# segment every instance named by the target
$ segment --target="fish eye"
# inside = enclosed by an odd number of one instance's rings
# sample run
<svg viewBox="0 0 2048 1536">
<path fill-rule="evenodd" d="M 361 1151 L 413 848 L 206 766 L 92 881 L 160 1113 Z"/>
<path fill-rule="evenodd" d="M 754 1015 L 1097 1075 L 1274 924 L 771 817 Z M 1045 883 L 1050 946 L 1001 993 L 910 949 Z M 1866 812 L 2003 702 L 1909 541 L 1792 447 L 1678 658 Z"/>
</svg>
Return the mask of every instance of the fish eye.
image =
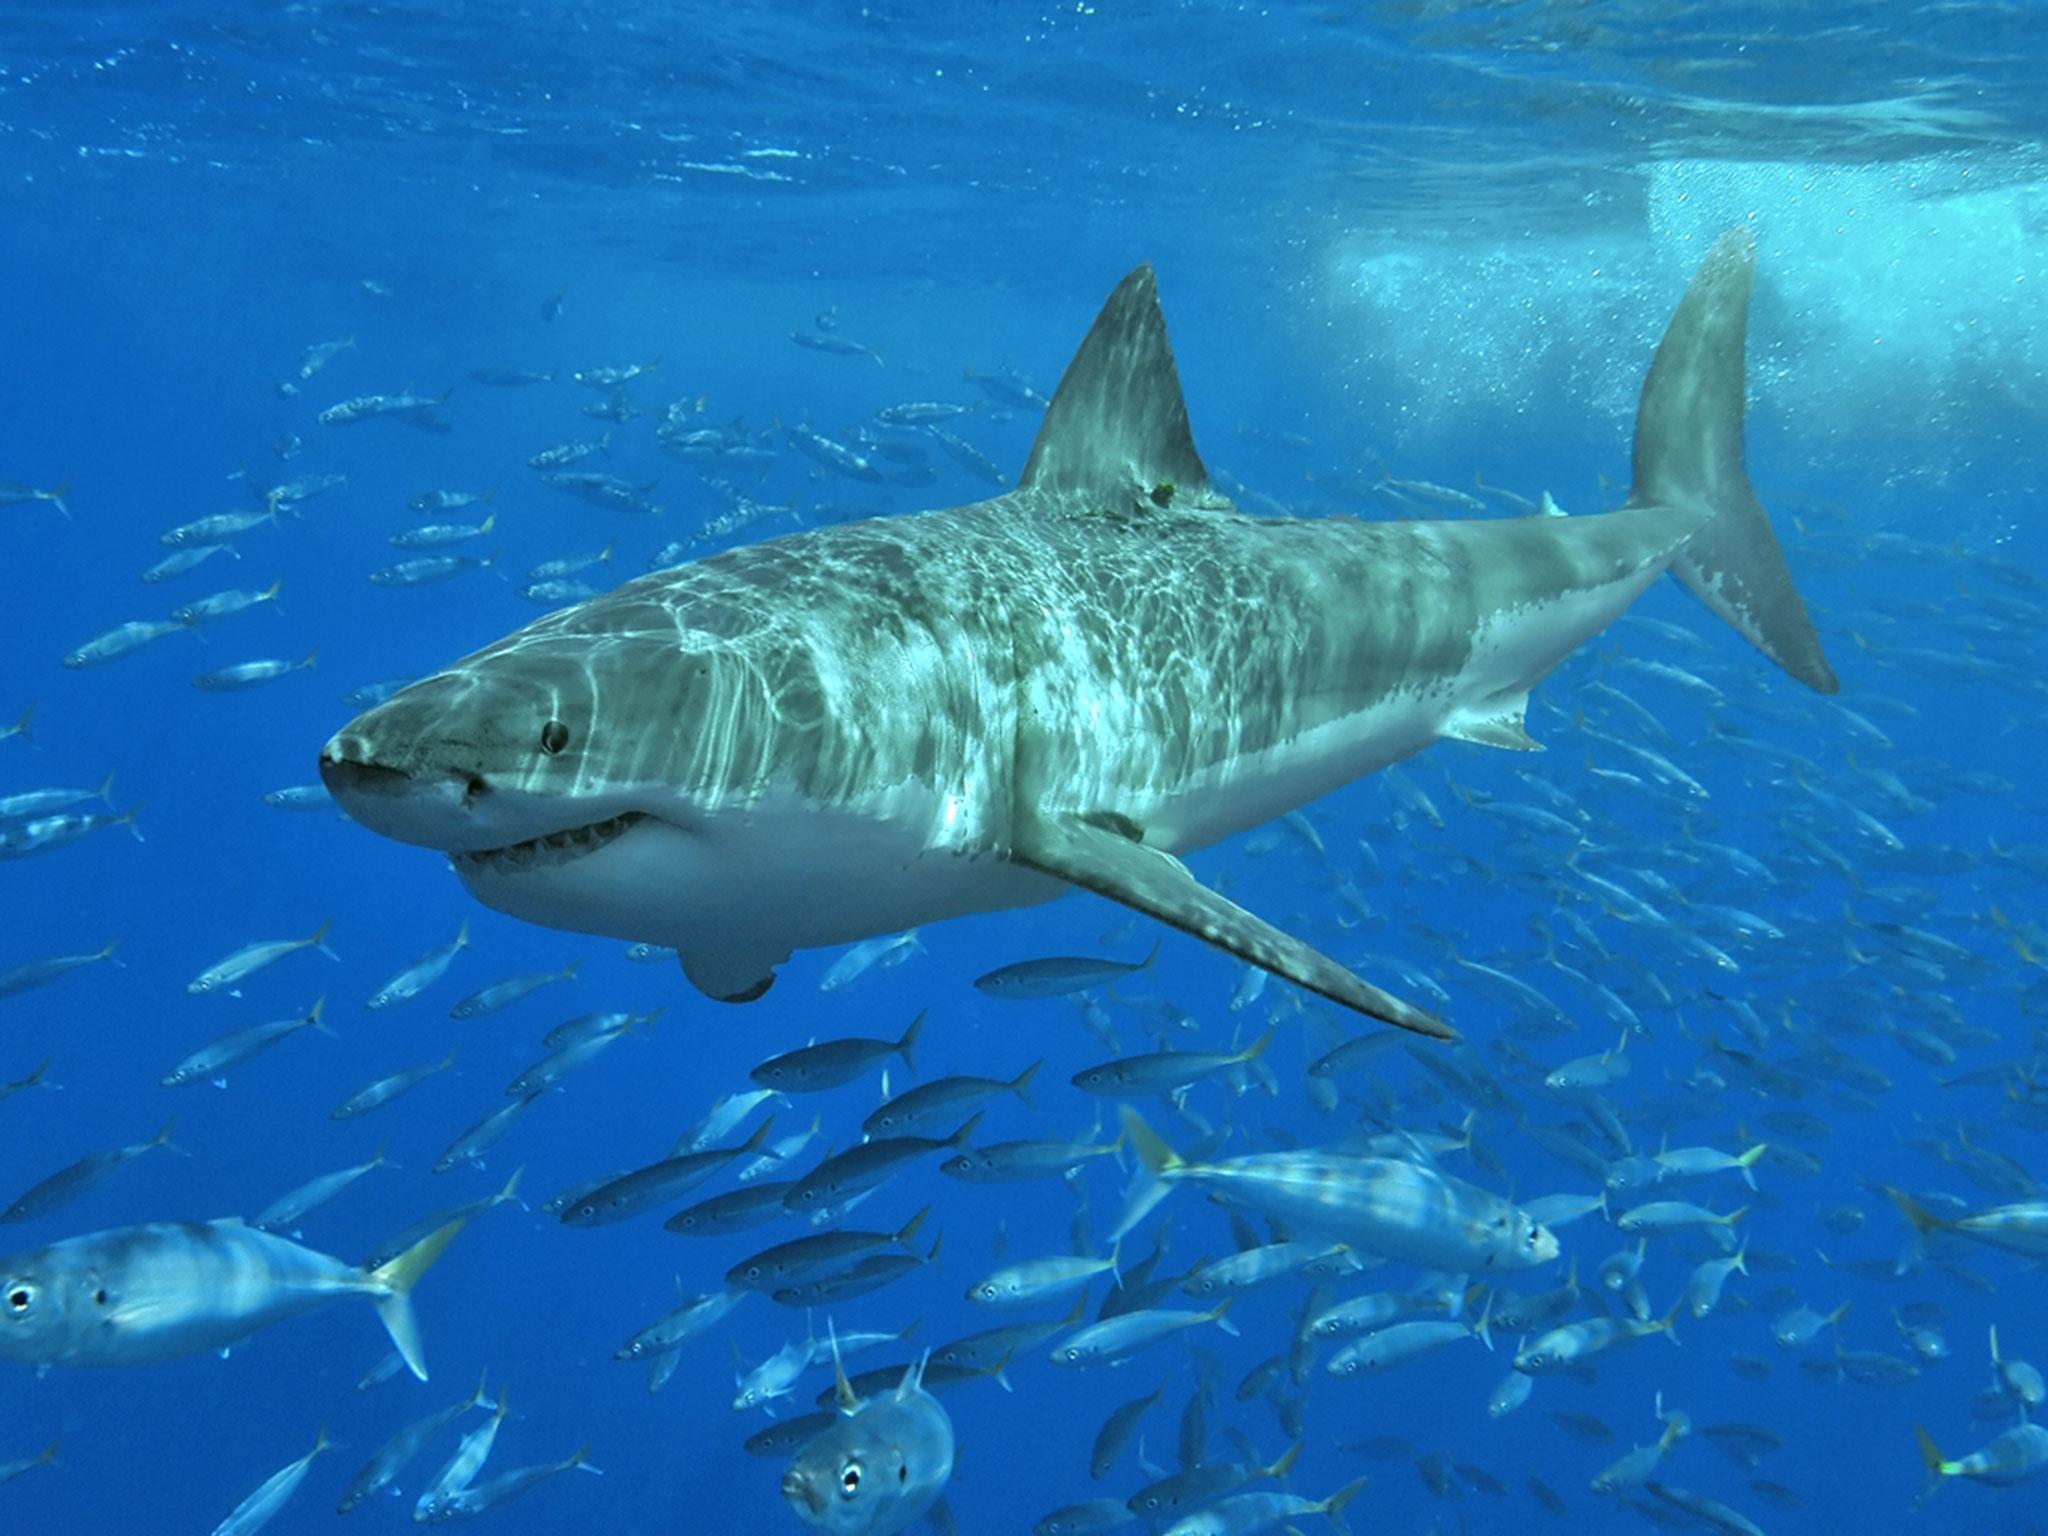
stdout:
<svg viewBox="0 0 2048 1536">
<path fill-rule="evenodd" d="M 551 756 L 560 754 L 569 744 L 571 734 L 568 727 L 560 721 L 551 719 L 545 723 L 541 730 L 539 741 L 542 752 Z"/>
<path fill-rule="evenodd" d="M 862 1477 L 862 1469 L 856 1461 L 846 1465 L 840 1476 L 840 1483 L 843 1494 L 848 1497 L 855 1495 L 859 1489 Z"/>
<path fill-rule="evenodd" d="M 18 1317 L 27 1315 L 33 1306 L 36 1299 L 36 1288 L 29 1284 L 18 1282 L 7 1289 L 5 1297 L 7 1309 L 10 1315 Z"/>
<path fill-rule="evenodd" d="M 907 1463 L 899 1465 L 899 1484 L 907 1482 L 908 1476 L 908 1472 Z"/>
</svg>

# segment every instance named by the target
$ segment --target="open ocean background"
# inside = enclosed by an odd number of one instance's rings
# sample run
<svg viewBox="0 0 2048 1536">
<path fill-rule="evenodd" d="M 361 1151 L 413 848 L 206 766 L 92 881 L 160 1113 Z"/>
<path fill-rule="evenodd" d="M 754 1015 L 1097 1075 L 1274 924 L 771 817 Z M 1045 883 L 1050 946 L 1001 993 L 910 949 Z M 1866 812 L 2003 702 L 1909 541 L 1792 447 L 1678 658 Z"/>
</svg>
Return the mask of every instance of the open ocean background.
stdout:
<svg viewBox="0 0 2048 1536">
<path fill-rule="evenodd" d="M 894 1035 L 926 1009 L 920 1071 L 1010 1075 L 1043 1056 L 1032 1105 L 993 1099 L 982 1138 L 1087 1135 L 1100 1107 L 1067 1079 L 1108 1054 L 1069 1001 L 1004 1002 L 970 986 L 987 969 L 1044 954 L 1143 956 L 1160 930 L 1091 897 L 929 928 L 908 960 L 821 994 L 829 953 L 799 953 L 760 1003 L 725 1009 L 615 943 L 527 927 L 477 906 L 434 855 L 262 797 L 307 782 L 355 687 L 427 672 L 539 615 L 518 593 L 532 564 L 618 541 L 601 587 L 729 508 L 698 467 L 660 450 L 654 428 L 676 400 L 694 425 L 801 423 L 839 439 L 892 403 L 982 400 L 961 369 L 1013 370 L 1049 394 L 1101 301 L 1136 262 L 1154 262 L 1200 449 L 1257 511 L 1476 516 L 1383 480 L 1552 495 L 1575 514 L 1619 503 L 1643 369 L 1694 264 L 1724 226 L 1755 231 L 1748 464 L 1844 684 L 1838 703 L 1807 695 L 1667 583 L 1635 610 L 1698 639 L 1624 620 L 1536 691 L 1536 759 L 1449 744 L 1306 809 L 1324 851 L 1281 827 L 1194 856 L 1197 873 L 1401 995 L 1419 973 L 1517 1108 L 1482 1107 L 1477 1131 L 1521 1199 L 1593 1187 L 1520 1128 L 1574 1120 L 1540 1070 L 1613 1044 L 1615 1022 L 1546 959 L 1546 939 L 1642 1018 L 1610 1102 L 1639 1145 L 1770 1141 L 1744 1232 L 1752 1261 L 1713 1315 L 1609 1358 L 1592 1386 L 1548 1377 L 1511 1417 L 1484 1411 L 1514 1349 L 1467 1343 L 1369 1382 L 1310 1379 L 1294 1489 L 1316 1497 L 1369 1473 L 1346 1518 L 1360 1532 L 1561 1530 L 1524 1487 L 1532 1473 L 1564 1497 L 1578 1531 L 1633 1531 L 1649 1516 L 1586 1489 L 1595 1471 L 1658 1431 L 1651 1401 L 1783 1437 L 1754 1467 L 1702 1432 L 1676 1444 L 1659 1477 L 1737 1507 L 1768 1532 L 2015 1533 L 2048 1528 L 2040 1488 L 1946 1487 L 1922 1509 L 1914 1423 L 1958 1456 L 2015 1420 L 1972 1419 L 1995 1322 L 2008 1354 L 2048 1364 L 2048 1291 L 2024 1258 L 1959 1243 L 1895 1278 L 1902 1227 L 1872 1179 L 1979 1207 L 2026 1198 L 2043 1157 L 2044 567 L 2039 508 L 2048 359 L 2042 12 L 2031 4 L 1706 6 L 1612 3 L 902 7 L 392 3 L 201 6 L 27 4 L 0 20 L 0 477 L 66 495 L 1 509 L 0 721 L 33 704 L 33 741 L 0 738 L 0 795 L 103 779 L 138 826 L 0 867 L 0 968 L 119 942 L 118 959 L 0 1002 L 0 1080 L 49 1060 L 53 1084 L 0 1102 L 0 1182 L 24 1188 L 88 1151 L 146 1140 L 173 1114 L 181 1156 L 145 1155 L 77 1204 L 5 1232 L 7 1250 L 135 1221 L 252 1214 L 291 1186 L 390 1146 L 382 1168 L 303 1226 L 312 1247 L 354 1258 L 424 1211 L 488 1193 L 521 1165 L 528 1200 L 657 1157 L 761 1059 L 817 1036 Z M 793 1226 L 697 1241 L 643 1220 L 586 1231 L 514 1206 L 478 1218 L 417 1292 L 433 1381 L 354 1385 L 387 1347 L 369 1306 L 344 1301 L 213 1356 L 123 1371 L 0 1374 L 0 1463 L 63 1439 L 57 1462 L 0 1488 L 0 1531 L 204 1533 L 327 1423 L 337 1442 L 271 1529 L 324 1532 L 352 1470 L 401 1425 L 489 1378 L 513 1403 L 490 1470 L 557 1459 L 587 1441 L 604 1477 L 564 1476 L 487 1519 L 502 1533 L 796 1531 L 771 1462 L 739 1450 L 767 1418 L 730 1410 L 733 1370 L 802 1335 L 804 1316 L 755 1297 L 689 1351 L 663 1392 L 612 1353 L 631 1333 Z M 1236 1303 L 1241 1339 L 1203 1328 L 1114 1371 L 1056 1371 L 1038 1350 L 944 1397 L 964 1449 L 949 1501 L 963 1533 L 1021 1533 L 1056 1506 L 1145 1482 L 1132 1451 L 1096 1486 L 1088 1449 L 1110 1407 L 1168 1381 L 1142 1432 L 1150 1461 L 1177 1466 L 1182 1408 L 1213 1361 L 1208 1453 L 1236 1427 L 1270 1460 L 1288 1444 L 1272 1405 L 1233 1388 L 1286 1342 L 1308 1283 L 1284 1278 Z M 1188 1114 L 1241 1127 L 1228 1150 L 1340 1140 L 1369 1106 L 1418 1131 L 1459 1124 L 1467 1105 L 1399 1047 L 1318 1111 L 1303 1069 L 1360 1023 L 1275 984 L 1233 1013 L 1241 966 L 1171 933 L 1154 968 L 1106 1002 L 1125 1050 L 1226 1047 L 1280 1020 L 1269 1082 L 1199 1084 Z M 1077 1196 L 1060 1183 L 961 1185 L 928 1159 L 860 1208 L 852 1224 L 891 1229 L 929 1201 L 941 1262 L 832 1315 L 936 1345 L 999 1320 L 962 1299 L 1005 1229 L 1013 1257 L 1067 1251 Z M 771 463 L 715 472 L 771 513 L 724 544 L 994 494 L 933 442 L 912 485 L 832 478 L 776 435 Z M 667 1010 L 534 1107 L 482 1169 L 429 1170 L 565 1017 L 599 1008 Z M 570 372 L 660 358 L 596 467 L 655 488 L 656 517 L 599 510 L 536 483 L 527 455 L 602 430 Z M 491 488 L 499 567 L 408 591 L 370 585 L 422 490 Z M 1898 1386 L 1828 1378 L 1834 1335 L 1781 1351 L 1773 1319 L 1850 1300 L 1842 1346 L 1908 1357 L 1892 1309 L 1938 1302 L 1951 1355 Z M 348 478 L 174 583 L 141 585 L 164 530 L 316 472 Z M 58 658 L 120 622 L 281 578 L 280 600 L 87 671 Z M 336 1038 L 300 1034 L 213 1087 L 157 1080 L 215 1034 L 299 1012 L 324 992 Z M 296 954 L 230 996 L 188 996 L 185 982 L 248 940 L 303 936 L 328 917 L 339 962 Z M 404 388 L 447 399 L 449 432 L 314 422 L 336 400 Z M 992 401 L 946 425 L 1014 478 L 1038 418 Z M 469 919 L 473 944 L 423 997 L 373 1014 L 363 999 Z M 1166 1273 L 1228 1249 L 1224 1215 L 1189 1190 L 1172 1197 Z M 578 979 L 469 1024 L 447 1008 L 488 981 L 582 960 Z M 844 1147 L 878 1094 L 875 1074 L 776 1116 Z M 458 1048 L 457 1066 L 363 1122 L 328 1120 L 348 1091 Z M 195 691 L 207 669 L 318 650 L 317 665 L 247 693 Z M 1527 980 L 1578 1025 L 1553 1039 L 1459 957 Z M 1661 1314 L 1705 1246 L 1660 1238 L 1642 1276 Z M 1075 1176 L 1101 1252 L 1124 1182 L 1100 1157 Z M 1596 1213 L 1559 1233 L 1586 1282 L 1625 1240 Z M 450 1436 L 384 1500 L 345 1518 L 396 1531 Z M 1660 921 L 1616 917 L 1581 867 L 1649 900 Z M 793 346 L 822 316 L 881 360 Z M 1612 737 L 1655 748 L 1706 793 L 1662 783 Z M 1441 1455 L 1497 1478 L 1431 1488 L 1414 1463 Z M 1775 1062 L 1793 1081 L 1766 1094 L 1714 1042 Z M 491 363 L 561 374 L 524 390 L 471 383 Z M 1673 892 L 1764 918 L 1778 938 L 1690 910 Z M 1726 1177 L 1678 1192 L 1723 1211 L 1749 1196 Z M 1616 1439 L 1588 1445 L 1545 1410 L 1598 1415 Z M 285 399 L 307 346 L 355 340 Z M 1745 880 L 1693 839 L 1747 851 L 1773 878 Z M 1142 1109 L 1178 1145 L 1200 1132 L 1155 1102 Z M 1683 667 L 1705 691 L 1629 664 Z"/>
</svg>

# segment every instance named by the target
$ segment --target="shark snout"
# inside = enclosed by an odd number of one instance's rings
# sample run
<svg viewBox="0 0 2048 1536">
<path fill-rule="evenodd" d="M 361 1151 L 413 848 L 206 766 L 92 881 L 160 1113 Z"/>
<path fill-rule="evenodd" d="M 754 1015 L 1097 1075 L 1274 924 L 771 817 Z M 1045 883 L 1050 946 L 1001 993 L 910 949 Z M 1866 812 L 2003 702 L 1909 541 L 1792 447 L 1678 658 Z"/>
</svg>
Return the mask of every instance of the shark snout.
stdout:
<svg viewBox="0 0 2048 1536">
<path fill-rule="evenodd" d="M 322 750 L 319 763 L 321 779 L 346 814 L 373 831 L 399 841 L 450 851 L 462 848 L 475 835 L 469 831 L 471 802 L 485 789 L 479 780 L 454 774 L 412 772 L 378 760 L 361 741 L 344 734 L 331 739 Z"/>
</svg>

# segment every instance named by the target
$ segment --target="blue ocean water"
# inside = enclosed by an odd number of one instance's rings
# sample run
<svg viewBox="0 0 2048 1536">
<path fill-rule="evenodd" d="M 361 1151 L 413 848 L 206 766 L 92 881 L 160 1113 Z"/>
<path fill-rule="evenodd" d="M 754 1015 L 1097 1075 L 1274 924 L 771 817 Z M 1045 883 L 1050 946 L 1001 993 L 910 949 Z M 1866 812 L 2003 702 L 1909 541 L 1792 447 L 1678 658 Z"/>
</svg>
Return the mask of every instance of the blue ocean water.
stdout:
<svg viewBox="0 0 2048 1536">
<path fill-rule="evenodd" d="M 1747 462 L 1844 684 L 1838 702 L 1807 695 L 1667 583 L 1536 692 L 1533 758 L 1451 743 L 1305 809 L 1306 825 L 1267 828 L 1190 857 L 1199 876 L 1397 993 L 1432 985 L 1501 1096 L 1475 1106 L 1399 1047 L 1319 1109 L 1304 1068 L 1364 1022 L 1275 983 L 1234 1011 L 1244 967 L 1170 932 L 1154 969 L 1103 999 L 1124 1049 L 1223 1049 L 1278 1024 L 1265 1069 L 1141 1108 L 1178 1145 L 1230 1125 L 1229 1154 L 1474 1123 L 1486 1161 L 1446 1165 L 1519 1200 L 1592 1188 L 1530 1131 L 1588 1121 L 1542 1072 L 1615 1043 L 1601 984 L 1641 1018 L 1606 1103 L 1635 1146 L 1769 1142 L 1754 1197 L 1726 1175 L 1682 1193 L 1741 1219 L 1750 1265 L 1715 1312 L 1487 1416 L 1516 1341 L 1470 1342 L 1364 1383 L 1309 1376 L 1292 1488 L 1318 1498 L 1366 1473 L 1354 1530 L 1544 1530 L 1533 1474 L 1594 1531 L 1685 1519 L 1641 1489 L 1625 1504 L 1586 1486 L 1621 1451 L 1657 1436 L 1656 1394 L 1695 1423 L 1657 1475 L 1783 1531 L 2039 1529 L 2039 1488 L 1944 1487 L 1923 1506 L 1916 1423 L 1956 1457 L 2017 1421 L 1978 1414 L 1994 1322 L 2008 1358 L 2048 1358 L 2038 1274 L 2025 1258 L 1951 1237 L 1901 1276 L 1902 1226 L 1876 1182 L 1976 1209 L 2032 1199 L 2041 1128 L 2041 533 L 2041 27 L 2031 7 L 1083 6 L 936 16 L 913 9 L 308 4 L 269 7 L 33 6 L 0 18 L 0 479 L 64 496 L 7 505 L 0 720 L 33 705 L 28 737 L 0 739 L 0 796 L 102 781 L 135 823 L 0 869 L 0 969 L 118 942 L 117 958 L 0 1002 L 0 1078 L 49 1077 L 0 1104 L 2 1198 L 92 1151 L 175 1135 L 76 1203 L 8 1231 L 9 1251 L 126 1223 L 252 1214 L 301 1181 L 388 1149 L 391 1162 L 303 1224 L 309 1245 L 353 1260 L 422 1212 L 488 1194 L 520 1167 L 527 1200 L 659 1157 L 760 1059 L 818 1037 L 895 1034 L 926 1011 L 919 1076 L 1043 1067 L 1030 1103 L 993 1099 L 981 1138 L 1087 1135 L 1101 1107 L 1067 1080 L 1110 1053 L 1069 1001 L 1006 1002 L 970 985 L 993 966 L 1052 953 L 1142 957 L 1162 930 L 1093 897 L 928 927 L 906 961 L 821 993 L 831 953 L 799 953 L 760 1002 L 728 1009 L 610 941 L 534 929 L 478 907 L 434 855 L 262 797 L 305 783 L 358 686 L 430 672 L 544 612 L 518 595 L 529 566 L 617 541 L 594 586 L 734 543 L 994 493 L 932 438 L 910 437 L 884 485 L 829 474 L 776 427 L 801 423 L 842 442 L 907 400 L 975 406 L 946 426 L 1013 478 L 1039 422 L 961 376 L 1012 370 L 1048 394 L 1106 293 L 1138 261 L 1155 264 L 1198 444 L 1249 511 L 1307 516 L 1503 516 L 1547 490 L 1572 514 L 1619 504 L 1642 370 L 1692 267 L 1725 226 L 1756 234 Z M 7 1369 L 0 1464 L 62 1439 L 57 1461 L 0 1488 L 0 1530 L 207 1530 L 327 1425 L 336 1442 L 271 1529 L 325 1530 L 352 1470 L 397 1428 L 489 1377 L 512 1401 L 491 1470 L 558 1459 L 586 1443 L 602 1477 L 567 1474 L 488 1518 L 504 1532 L 796 1530 L 773 1462 L 739 1450 L 767 1418 L 730 1409 L 734 1370 L 803 1335 L 805 1316 L 756 1297 L 688 1350 L 662 1392 L 612 1353 L 637 1329 L 792 1227 L 693 1241 L 640 1221 L 586 1231 L 512 1205 L 477 1219 L 417 1292 L 433 1382 L 355 1386 L 388 1347 L 368 1306 L 343 1301 L 214 1355 L 115 1371 Z M 1186 1401 L 1208 1382 L 1204 1456 L 1283 1452 L 1282 1414 L 1236 1383 L 1286 1344 L 1310 1286 L 1295 1276 L 1240 1297 L 1235 1338 L 1204 1328 L 1111 1371 L 1055 1370 L 1041 1348 L 945 1395 L 963 1448 L 949 1503 L 962 1532 L 1021 1533 L 1056 1506 L 1141 1485 L 1138 1447 L 1096 1485 L 1088 1450 L 1109 1408 L 1166 1380 L 1141 1455 L 1176 1468 Z M 926 1159 L 848 1218 L 886 1231 L 929 1203 L 937 1262 L 830 1315 L 938 1345 L 991 1322 L 963 1293 L 997 1259 L 1067 1251 L 1084 1200 L 1091 1252 L 1105 1251 L 1129 1173 L 1096 1158 L 1071 1181 L 980 1188 L 943 1178 Z M 430 1170 L 572 1013 L 665 1009 L 535 1106 L 481 1169 Z M 490 568 L 409 590 L 371 584 L 424 490 L 493 488 Z M 528 455 L 606 429 L 572 372 L 654 360 L 598 464 L 663 506 L 654 516 L 599 510 L 537 482 Z M 139 584 L 165 531 L 309 474 L 347 477 L 174 582 Z M 300 1034 L 213 1086 L 160 1087 L 170 1066 L 219 1033 L 300 1012 L 323 994 L 335 1038 Z M 59 658 L 114 625 L 280 580 L 278 601 L 81 670 Z M 1224 1213 L 1183 1189 L 1125 1243 L 1182 1271 L 1232 1245 Z M 1893 1312 L 1925 1303 L 1952 1352 L 1896 1386 L 1844 1378 L 1833 1347 L 1912 1358 Z M 222 997 L 185 984 L 247 941 L 303 936 L 329 918 L 338 962 L 299 953 Z M 875 1077 L 775 1109 L 778 1137 L 823 1116 L 817 1152 L 851 1143 L 880 1092 Z M 447 432 L 314 418 L 353 395 L 446 392 Z M 705 467 L 660 447 L 669 407 L 685 430 L 743 424 L 765 459 Z M 376 1013 L 363 1000 L 468 920 L 472 943 L 424 996 Z M 578 978 L 487 1019 L 446 1016 L 476 986 L 581 960 Z M 327 1114 L 353 1088 L 456 1050 L 455 1067 L 357 1124 Z M 1652 1238 L 1641 1280 L 1661 1315 L 1706 1245 Z M 195 690 L 199 673 L 318 650 L 314 665 L 247 693 Z M 1559 1232 L 1586 1283 L 1628 1240 L 1594 1213 Z M 1771 1325 L 1799 1303 L 1847 1315 L 1803 1350 L 1776 1346 Z M 1535 986 L 1577 1025 L 1559 1039 L 1475 963 Z M 1735 1422 L 1783 1439 L 1749 1467 L 1707 1428 Z M 470 380 L 500 363 L 557 376 L 521 389 Z M 1397 1265 L 1343 1281 L 1339 1295 L 1414 1283 Z M 1588 1444 L 1549 1411 L 1598 1416 L 1614 1439 Z M 453 1446 L 450 1435 L 400 1480 L 411 1497 Z M 791 332 L 849 338 L 871 353 L 794 346 Z M 396 1529 L 410 1497 L 346 1516 Z M 761 515 L 723 538 L 698 533 L 739 506 Z M 303 379 L 307 348 L 353 339 Z"/>
</svg>

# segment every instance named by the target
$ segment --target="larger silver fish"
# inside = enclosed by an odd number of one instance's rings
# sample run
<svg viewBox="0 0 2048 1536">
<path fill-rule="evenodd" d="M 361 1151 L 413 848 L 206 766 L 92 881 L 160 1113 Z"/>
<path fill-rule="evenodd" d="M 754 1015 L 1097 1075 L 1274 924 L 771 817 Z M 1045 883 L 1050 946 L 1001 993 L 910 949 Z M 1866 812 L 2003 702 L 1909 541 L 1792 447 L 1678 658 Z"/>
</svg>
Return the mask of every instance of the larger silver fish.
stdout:
<svg viewBox="0 0 2048 1536">
<path fill-rule="evenodd" d="M 397 1257 L 374 1269 L 361 1268 L 227 1217 L 213 1222 L 155 1223 L 97 1232 L 0 1259 L 0 1357 L 31 1364 L 91 1367 L 151 1364 L 227 1347 L 263 1328 L 345 1296 L 367 1296 L 415 1377 L 428 1377 L 409 1293 L 466 1223 L 463 1217 L 437 1228 Z"/>
<path fill-rule="evenodd" d="M 1552 1262 L 1560 1251 L 1557 1236 L 1514 1204 L 1444 1172 L 1433 1164 L 1388 1157 L 1356 1157 L 1313 1151 L 1254 1154 L 1211 1163 L 1186 1162 L 1176 1154 L 1128 1108 L 1122 1118 L 1133 1147 L 1156 1180 L 1199 1183 L 1227 1203 L 1245 1207 L 1366 1254 L 1412 1263 L 1426 1270 L 1455 1274 L 1528 1268 Z"/>
<path fill-rule="evenodd" d="M 952 1473 L 956 1444 L 950 1420 L 938 1400 L 922 1388 L 923 1362 L 906 1369 L 897 1388 L 862 1402 L 856 1399 L 835 1357 L 840 1409 L 843 1417 L 800 1450 L 783 1473 L 783 1498 L 807 1528 L 824 1536 L 895 1536 L 913 1526 L 940 1501 Z"/>
</svg>

